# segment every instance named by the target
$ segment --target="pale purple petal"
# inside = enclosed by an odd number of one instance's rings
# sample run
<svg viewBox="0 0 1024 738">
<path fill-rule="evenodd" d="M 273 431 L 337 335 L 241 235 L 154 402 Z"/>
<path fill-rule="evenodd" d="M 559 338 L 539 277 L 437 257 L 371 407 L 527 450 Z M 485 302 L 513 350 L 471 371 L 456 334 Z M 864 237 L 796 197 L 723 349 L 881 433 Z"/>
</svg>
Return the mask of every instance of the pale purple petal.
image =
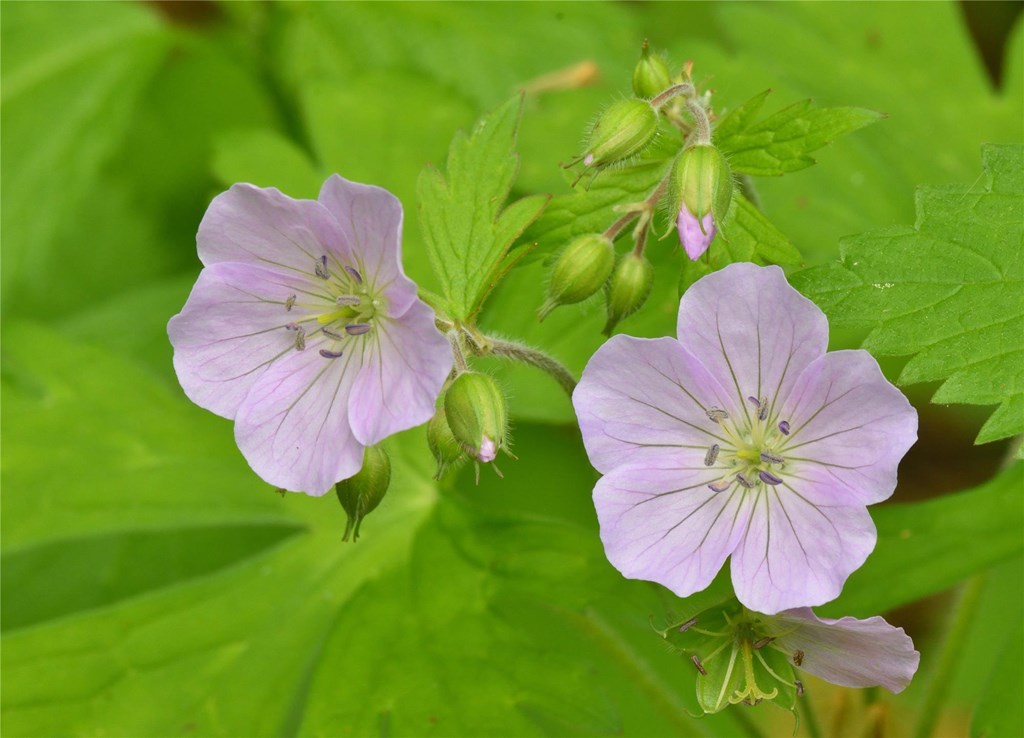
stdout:
<svg viewBox="0 0 1024 738">
<path fill-rule="evenodd" d="M 686 459 L 698 464 L 713 443 L 726 443 L 719 425 L 708 417 L 707 410 L 717 407 L 731 413 L 738 413 L 734 400 L 690 353 L 671 338 L 645 339 L 616 335 L 605 343 L 590 359 L 573 394 L 573 400 L 587 452 L 594 467 L 604 473 L 623 463 L 655 462 L 664 459 L 670 461 Z"/>
<path fill-rule="evenodd" d="M 809 498 L 824 504 L 873 504 L 888 498 L 896 487 L 898 463 L 917 439 L 917 413 L 902 393 L 885 379 L 874 358 L 863 350 L 832 352 L 816 360 L 804 370 L 790 396 L 780 409 L 780 416 L 789 419 L 792 431 L 779 451 L 787 459 L 787 470 L 804 481 L 799 487 Z"/>
<path fill-rule="evenodd" d="M 722 474 L 699 463 L 695 465 L 652 467 L 645 464 L 618 467 L 600 479 L 594 490 L 594 500 L 600 524 L 600 533 L 608 559 L 624 576 L 658 582 L 682 598 L 703 589 L 710 583 L 736 545 L 746 526 L 749 508 L 742 490 L 735 485 L 731 490 L 716 493 L 707 486 Z"/>
<path fill-rule="evenodd" d="M 478 451 L 475 458 L 482 463 L 490 463 L 496 458 L 497 452 L 497 447 L 495 441 L 485 435 L 482 440 Z"/>
<path fill-rule="evenodd" d="M 334 268 L 349 260 L 352 254 L 344 248 L 341 231 L 336 221 L 322 204 L 312 200 L 297 200 L 289 197 L 274 188 L 259 188 L 249 184 L 237 184 L 213 199 L 202 220 L 197 235 L 198 255 L 205 266 L 221 262 L 242 262 L 302 275 L 313 275 L 316 261 L 326 254 Z"/>
<path fill-rule="evenodd" d="M 425 423 L 434 414 L 437 397 L 452 367 L 451 349 L 447 340 L 435 327 L 433 310 L 417 299 L 399 319 L 379 318 L 370 332 L 357 339 L 363 365 L 355 381 L 348 414 L 354 436 L 364 445 L 371 445 L 392 434 Z"/>
<path fill-rule="evenodd" d="M 321 189 L 318 200 L 334 217 L 343 235 L 343 240 L 357 256 L 357 268 L 376 294 L 383 294 L 388 303 L 388 314 L 393 317 L 401 316 L 417 298 L 416 285 L 405 276 L 401 268 L 401 236 L 403 216 L 401 205 L 396 197 L 380 187 L 352 182 L 336 174 L 327 179 Z"/>
<path fill-rule="evenodd" d="M 778 404 L 786 398 L 805 367 L 825 353 L 828 341 L 828 325 L 823 313 L 812 303 L 789 286 L 781 269 L 777 267 L 761 267 L 748 263 L 735 263 L 704 277 L 691 286 L 681 299 L 677 327 L 678 339 L 744 406 L 746 413 L 750 412 L 745 397 L 768 397 L 776 418 Z"/>
<path fill-rule="evenodd" d="M 710 211 L 700 220 L 684 206 L 680 210 L 677 219 L 677 228 L 680 240 L 687 255 L 693 262 L 707 251 L 717 232 L 712 213 Z"/>
<path fill-rule="evenodd" d="M 823 604 L 837 597 L 850 573 L 860 567 L 873 549 L 877 539 L 876 529 L 865 507 L 831 507 L 816 505 L 801 494 L 799 483 L 787 481 L 779 486 L 766 486 L 750 491 L 754 496 L 749 524 L 732 559 L 731 572 L 737 598 L 750 609 L 769 614 L 793 607 Z"/>
<path fill-rule="evenodd" d="M 236 416 L 235 437 L 240 449 L 254 471 L 267 482 L 276 486 L 319 496 L 329 491 L 337 481 L 350 477 L 358 471 L 362 463 L 364 446 L 355 439 L 349 426 L 347 404 L 359 367 L 355 352 L 347 352 L 340 358 L 332 359 L 321 356 L 318 349 L 332 346 L 320 336 L 309 341 L 303 351 L 292 350 L 261 374 L 240 407 Z"/>
<path fill-rule="evenodd" d="M 182 311 L 168 322 L 168 334 L 174 349 L 174 367 L 186 395 L 195 403 L 224 417 L 232 418 L 257 378 L 275 359 L 294 349 L 295 333 L 284 329 L 288 322 L 301 322 L 322 310 L 322 305 L 330 303 L 331 297 L 310 278 L 287 271 L 276 271 L 245 263 L 215 263 L 202 271 Z M 296 300 L 289 311 L 285 305 L 293 295 Z"/>
<path fill-rule="evenodd" d="M 894 693 L 899 693 L 910 683 L 918 667 L 920 655 L 914 648 L 913 640 L 900 628 L 896 628 L 877 616 L 863 620 L 847 617 L 836 619 L 819 619 L 808 607 L 781 612 L 775 620 L 780 633 L 774 644 L 791 654 L 799 650 L 802 654 L 800 668 L 834 684 L 850 687 L 882 686 Z"/>
</svg>

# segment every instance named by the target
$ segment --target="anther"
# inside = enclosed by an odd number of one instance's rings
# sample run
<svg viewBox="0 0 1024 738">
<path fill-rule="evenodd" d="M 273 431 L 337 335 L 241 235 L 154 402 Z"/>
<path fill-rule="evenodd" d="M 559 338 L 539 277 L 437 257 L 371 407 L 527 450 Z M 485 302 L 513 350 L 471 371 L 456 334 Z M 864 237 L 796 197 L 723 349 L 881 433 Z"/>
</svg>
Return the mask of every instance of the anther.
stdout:
<svg viewBox="0 0 1024 738">
<path fill-rule="evenodd" d="M 363 323 L 354 323 L 345 326 L 345 331 L 350 335 L 361 335 L 370 331 L 371 327 L 369 324 Z"/>
<path fill-rule="evenodd" d="M 761 406 L 761 402 L 756 397 L 752 396 L 748 396 L 746 399 L 753 407 L 759 409 Z"/>
<path fill-rule="evenodd" d="M 718 444 L 713 444 L 706 453 L 704 460 L 705 466 L 710 467 L 714 465 L 718 457 L 720 448 Z"/>
<path fill-rule="evenodd" d="M 729 414 L 725 410 L 715 407 L 710 407 L 706 412 L 707 417 L 714 422 L 719 423 L 729 418 Z"/>
<path fill-rule="evenodd" d="M 301 328 L 297 328 L 294 345 L 294 348 L 299 351 L 304 350 L 306 346 L 306 342 L 305 340 L 306 334 L 305 330 Z"/>
<path fill-rule="evenodd" d="M 717 492 L 722 492 L 728 489 L 731 485 L 730 481 L 722 479 L 707 485 L 712 491 Z"/>
<path fill-rule="evenodd" d="M 765 421 L 768 415 L 769 407 L 767 402 L 767 398 L 762 398 L 760 402 L 758 414 L 757 416 L 760 421 Z"/>
<path fill-rule="evenodd" d="M 316 276 L 322 279 L 326 280 L 330 278 L 330 274 L 327 268 L 327 255 L 322 255 L 319 260 L 315 262 L 314 267 Z"/>
<path fill-rule="evenodd" d="M 767 471 L 761 470 L 758 475 L 762 482 L 774 486 L 782 484 L 783 480 L 782 479 Z"/>
<path fill-rule="evenodd" d="M 796 695 L 801 698 L 804 694 L 804 687 L 803 683 L 799 680 L 794 680 L 794 685 L 796 689 Z"/>
<path fill-rule="evenodd" d="M 755 641 L 752 645 L 753 650 L 760 650 L 774 641 L 776 637 L 765 637 Z"/>
<path fill-rule="evenodd" d="M 698 656 L 696 655 L 691 655 L 691 660 L 697 670 L 702 676 L 706 676 L 707 672 Z"/>
<path fill-rule="evenodd" d="M 804 657 L 804 652 L 798 649 L 794 651 L 792 658 L 794 665 L 798 666 L 798 667 L 802 665 Z"/>
<path fill-rule="evenodd" d="M 767 451 L 762 451 L 760 454 L 761 461 L 765 463 L 780 464 L 784 464 L 784 459 L 780 455 Z"/>
<path fill-rule="evenodd" d="M 363 280 L 361 275 L 359 271 L 353 267 L 349 266 L 345 266 L 344 269 L 354 281 L 358 284 L 362 284 Z"/>
<path fill-rule="evenodd" d="M 698 620 L 696 616 L 683 623 L 678 629 L 678 632 L 682 633 L 697 624 Z"/>
<path fill-rule="evenodd" d="M 754 483 L 749 480 L 741 473 L 740 473 L 735 476 L 737 482 L 747 489 L 751 489 L 755 486 Z"/>
<path fill-rule="evenodd" d="M 333 351 L 325 349 L 320 349 L 319 354 L 323 357 L 329 359 L 334 359 L 339 358 L 343 355 L 343 351 Z"/>
<path fill-rule="evenodd" d="M 343 295 L 336 298 L 336 302 L 338 305 L 349 306 L 356 306 L 360 304 L 361 300 L 359 297 L 351 295 Z"/>
<path fill-rule="evenodd" d="M 286 329 L 290 331 L 296 331 L 300 330 L 298 323 L 294 322 L 290 322 L 285 325 Z"/>
<path fill-rule="evenodd" d="M 297 299 L 297 295 L 291 294 L 286 300 L 284 304 L 286 311 L 291 311 L 295 304 Z"/>
<path fill-rule="evenodd" d="M 325 327 L 321 328 L 321 332 L 325 335 L 336 340 L 343 340 L 345 337 L 331 329 Z"/>
<path fill-rule="evenodd" d="M 789 421 L 783 420 L 779 422 L 778 427 L 781 433 L 788 436 L 790 433 L 790 426 Z"/>
</svg>

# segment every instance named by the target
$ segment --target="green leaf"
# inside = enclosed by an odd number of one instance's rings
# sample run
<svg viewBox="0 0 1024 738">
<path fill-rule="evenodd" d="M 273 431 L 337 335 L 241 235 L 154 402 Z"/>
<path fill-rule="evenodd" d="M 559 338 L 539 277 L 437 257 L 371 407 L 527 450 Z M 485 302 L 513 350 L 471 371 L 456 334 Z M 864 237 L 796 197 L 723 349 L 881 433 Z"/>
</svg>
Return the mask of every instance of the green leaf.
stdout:
<svg viewBox="0 0 1024 738">
<path fill-rule="evenodd" d="M 274 187 L 294 198 L 315 199 L 326 176 L 314 166 L 307 155 L 295 144 L 278 133 L 264 129 L 235 131 L 221 135 L 215 142 L 211 168 L 220 183 L 226 187 L 238 182 L 246 182 L 263 187 Z"/>
<path fill-rule="evenodd" d="M 885 505 L 872 512 L 878 531 L 878 545 L 866 563 L 850 577 L 840 597 L 820 610 L 830 616 L 850 615 L 865 616 L 882 612 L 945 589 L 971 575 L 1024 550 L 1021 530 L 1024 525 L 1024 500 L 1020 495 L 1024 474 L 1024 464 L 1017 463 L 989 482 L 967 491 L 918 503 Z"/>
<path fill-rule="evenodd" d="M 756 123 L 754 122 L 770 90 L 756 96 L 727 115 L 714 130 L 714 141 L 726 155 L 731 168 L 738 173 L 759 176 L 779 176 L 812 166 L 815 161 L 809 154 L 829 144 L 841 136 L 851 133 L 879 120 L 885 116 L 874 111 L 852 107 L 812 108 L 812 100 L 805 100 L 794 104 Z"/>
<path fill-rule="evenodd" d="M 484 297 L 491 289 L 494 277 L 514 239 L 539 216 L 548 201 L 536 197 L 515 203 L 502 210 L 518 171 L 518 158 L 514 149 L 522 97 L 511 98 L 493 113 L 479 120 L 470 135 L 458 132 L 451 145 L 445 175 L 429 166 L 421 173 L 418 184 L 419 210 L 421 229 L 435 269 L 440 278 L 450 317 L 465 320 L 476 314 Z"/>
<path fill-rule="evenodd" d="M 1010 625 L 1010 632 L 1006 634 L 1000 656 L 988 680 L 971 721 L 970 734 L 973 738 L 998 738 L 1002 736 L 1024 735 L 1024 702 L 1020 699 L 1024 690 L 1024 671 L 1020 668 L 1024 660 L 1024 623 L 1019 621 Z"/>
<path fill-rule="evenodd" d="M 1004 404 L 1005 408 L 986 425 L 978 443 L 1024 432 L 1024 414 L 1017 412 L 1024 396 L 1024 173 L 1024 145 L 989 145 L 983 148 L 984 177 L 975 187 L 919 188 L 917 224 L 913 227 L 897 227 L 844 239 L 841 243 L 841 263 L 811 269 L 793 276 L 793 285 L 820 305 L 835 325 L 872 329 L 863 347 L 882 357 L 913 355 L 899 376 L 900 384 L 945 380 L 932 399 L 939 403 Z"/>
</svg>

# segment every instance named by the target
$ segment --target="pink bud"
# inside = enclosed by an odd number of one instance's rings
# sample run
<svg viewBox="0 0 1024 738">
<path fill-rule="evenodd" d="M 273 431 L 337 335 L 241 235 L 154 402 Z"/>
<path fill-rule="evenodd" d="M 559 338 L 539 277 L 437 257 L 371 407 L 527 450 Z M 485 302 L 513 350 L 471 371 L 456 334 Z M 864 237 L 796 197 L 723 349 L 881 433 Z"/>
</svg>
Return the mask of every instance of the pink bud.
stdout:
<svg viewBox="0 0 1024 738">
<path fill-rule="evenodd" d="M 707 212 L 703 218 L 699 220 L 683 205 L 680 209 L 677 221 L 677 227 L 680 240 L 687 255 L 692 261 L 696 261 L 708 248 L 715 236 L 717 231 L 712 212 Z"/>
</svg>

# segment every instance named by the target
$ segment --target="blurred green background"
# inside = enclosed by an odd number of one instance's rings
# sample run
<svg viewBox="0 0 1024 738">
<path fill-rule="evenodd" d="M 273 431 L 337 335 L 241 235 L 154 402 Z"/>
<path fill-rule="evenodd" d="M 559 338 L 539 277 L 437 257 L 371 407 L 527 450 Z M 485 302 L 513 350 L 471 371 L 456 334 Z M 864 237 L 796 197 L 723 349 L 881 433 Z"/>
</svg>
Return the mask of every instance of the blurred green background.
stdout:
<svg viewBox="0 0 1024 738">
<path fill-rule="evenodd" d="M 596 477 L 583 454 L 567 399 L 538 373 L 489 364 L 510 392 L 518 461 L 473 487 L 471 470 L 437 485 L 419 429 L 389 442 L 396 467 L 392 490 L 355 545 L 342 545 L 343 512 L 332 498 L 280 497 L 253 475 L 233 445 L 230 423 L 190 405 L 175 381 L 164 325 L 183 303 L 198 271 L 194 232 L 210 198 L 237 180 L 278 188 L 294 197 L 313 197 L 330 172 L 390 188 L 407 208 L 404 248 L 407 273 L 428 288 L 435 285 L 416 225 L 415 180 L 425 163 L 443 164 L 451 135 L 523 88 L 527 91 L 520 133 L 521 174 L 514 195 L 570 192 L 559 163 L 576 155 L 586 122 L 608 100 L 625 93 L 644 37 L 715 90 L 716 107 L 724 111 L 771 87 L 770 111 L 811 96 L 820 105 L 854 105 L 884 111 L 887 119 L 816 154 L 818 166 L 759 186 L 763 209 L 813 265 L 836 258 L 840 236 L 914 221 L 915 186 L 974 182 L 983 142 L 1021 142 L 1024 41 L 1014 5 L 994 4 L 985 13 L 956 4 L 468 3 L 4 3 L 0 9 L 2 145 L 3 725 L 6 735 L 737 735 L 753 719 L 767 735 L 790 734 L 791 717 L 768 706 L 694 721 L 693 669 L 663 648 L 647 621 L 683 607 L 653 584 L 625 581 L 604 561 L 589 495 Z M 911 633 L 923 654 L 922 672 L 906 694 L 880 702 L 814 682 L 810 691 L 824 718 L 860 731 L 869 710 L 882 711 L 890 735 L 906 735 L 939 651 L 953 584 L 978 575 L 981 603 L 951 688 L 939 735 L 965 734 L 972 707 L 996 688 L 1020 697 L 1019 663 L 1006 665 L 1024 609 L 1020 531 L 1005 508 L 1020 509 L 1019 488 L 1000 482 L 966 501 L 944 495 L 981 484 L 1000 468 L 1006 445 L 972 446 L 984 410 L 928 406 L 928 386 L 910 391 L 922 417 L 921 441 L 904 462 L 894 503 L 941 497 L 912 513 L 887 503 L 876 510 L 882 537 L 874 563 L 826 613 L 865 616 L 882 610 Z M 542 260 L 534 260 L 500 289 L 482 317 L 483 327 L 535 342 L 579 370 L 600 342 L 601 306 L 562 309 L 539 327 L 533 315 L 543 288 Z M 662 297 L 620 327 L 626 332 L 662 336 L 674 330 L 675 282 L 682 258 L 669 240 L 652 245 Z M 929 533 L 907 542 L 912 523 Z M 1000 667 L 1013 678 L 989 683 Z"/>
</svg>

